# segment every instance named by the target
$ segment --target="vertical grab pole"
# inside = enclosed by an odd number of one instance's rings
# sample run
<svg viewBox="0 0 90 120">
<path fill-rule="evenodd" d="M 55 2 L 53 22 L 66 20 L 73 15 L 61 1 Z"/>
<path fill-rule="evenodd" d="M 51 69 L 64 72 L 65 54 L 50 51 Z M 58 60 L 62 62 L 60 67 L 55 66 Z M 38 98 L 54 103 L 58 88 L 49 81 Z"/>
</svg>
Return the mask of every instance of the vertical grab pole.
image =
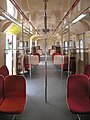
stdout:
<svg viewBox="0 0 90 120">
<path fill-rule="evenodd" d="M 61 54 L 62 54 L 63 60 L 64 61 L 63 49 L 63 33 L 61 33 L 61 45 L 62 43 Z M 61 80 L 63 80 L 63 70 L 64 62 L 61 64 Z"/>
<path fill-rule="evenodd" d="M 44 22 L 45 30 L 44 28 L 45 36 L 45 103 L 47 103 L 47 31 L 48 33 L 47 26 L 47 0 L 44 0 L 45 4 L 44 3 L 45 7 L 44 9 L 45 13 L 44 18 Z"/>
<path fill-rule="evenodd" d="M 87 59 L 84 58 L 86 58 L 85 51 L 86 53 L 85 45 L 86 47 L 85 42 L 85 33 L 83 33 L 83 55 L 84 67 L 84 69 L 87 63 Z"/>
<path fill-rule="evenodd" d="M 80 61 L 81 56 L 80 49 L 80 38 L 78 33 L 77 36 L 77 40 L 79 41 L 78 45 L 79 43 L 79 49 L 78 47 L 79 53 L 78 61 L 77 68 L 77 73 L 80 73 L 80 68 L 79 66 L 78 68 L 78 63 L 80 67 Z"/>
<path fill-rule="evenodd" d="M 47 103 L 47 38 L 45 38 L 45 103 Z"/>
<path fill-rule="evenodd" d="M 23 21 L 22 23 L 22 41 L 23 45 L 22 52 L 23 50 L 22 54 L 23 52 L 22 59 L 22 66 L 23 76 L 24 74 L 24 46 L 23 33 Z"/>
<path fill-rule="evenodd" d="M 70 24 L 68 22 L 68 77 L 70 73 L 70 43 L 69 45 L 70 37 Z"/>
<path fill-rule="evenodd" d="M 30 69 L 30 80 L 31 78 L 31 69 L 32 71 L 31 66 L 31 43 L 29 44 L 30 46 L 30 54 L 29 58 L 30 56 L 29 61 L 30 67 L 29 65 Z M 30 33 L 30 28 L 29 31 Z M 31 42 L 31 39 L 30 40 Z"/>
<path fill-rule="evenodd" d="M 13 67 L 14 59 L 13 56 L 14 58 L 13 53 L 13 34 L 12 37 L 12 76 L 13 74 Z"/>
<path fill-rule="evenodd" d="M 62 43 L 61 51 L 62 56 L 63 54 L 64 47 L 63 42 L 63 33 L 61 33 L 61 45 Z"/>
</svg>

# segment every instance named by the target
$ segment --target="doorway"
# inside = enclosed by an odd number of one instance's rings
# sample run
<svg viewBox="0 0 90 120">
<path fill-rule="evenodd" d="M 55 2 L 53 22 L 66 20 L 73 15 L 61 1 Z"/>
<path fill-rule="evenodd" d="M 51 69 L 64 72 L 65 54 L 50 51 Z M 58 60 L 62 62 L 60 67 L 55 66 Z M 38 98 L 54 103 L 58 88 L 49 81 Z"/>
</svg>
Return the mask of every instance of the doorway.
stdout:
<svg viewBox="0 0 90 120">
<path fill-rule="evenodd" d="M 6 66 L 7 66 L 9 70 L 9 74 L 12 75 L 12 74 L 16 74 L 16 35 L 6 34 L 6 44 L 5 55 L 6 61 L 5 59 Z"/>
</svg>

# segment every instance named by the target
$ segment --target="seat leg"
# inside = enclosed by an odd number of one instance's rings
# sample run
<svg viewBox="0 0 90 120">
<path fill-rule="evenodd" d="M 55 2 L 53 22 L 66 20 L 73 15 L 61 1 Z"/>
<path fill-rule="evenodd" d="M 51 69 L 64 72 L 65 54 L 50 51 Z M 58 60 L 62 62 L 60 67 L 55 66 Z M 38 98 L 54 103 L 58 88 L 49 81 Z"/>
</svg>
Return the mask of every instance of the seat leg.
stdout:
<svg viewBox="0 0 90 120">
<path fill-rule="evenodd" d="M 80 116 L 77 114 L 77 116 L 78 120 L 81 120 Z"/>
<path fill-rule="evenodd" d="M 16 116 L 17 115 L 13 115 L 13 117 L 11 114 L 11 120 L 15 120 Z"/>
</svg>

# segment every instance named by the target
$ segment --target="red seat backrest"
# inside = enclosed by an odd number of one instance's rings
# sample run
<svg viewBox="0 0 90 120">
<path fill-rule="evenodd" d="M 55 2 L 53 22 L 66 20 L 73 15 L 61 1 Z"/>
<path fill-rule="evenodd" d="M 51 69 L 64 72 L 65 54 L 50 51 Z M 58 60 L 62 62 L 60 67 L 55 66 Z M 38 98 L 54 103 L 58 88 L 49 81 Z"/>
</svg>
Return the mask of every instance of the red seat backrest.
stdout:
<svg viewBox="0 0 90 120">
<path fill-rule="evenodd" d="M 89 78 L 90 74 L 90 65 L 86 65 L 84 72 L 84 74 L 88 76 Z"/>
<path fill-rule="evenodd" d="M 81 75 L 79 74 L 75 75 L 71 75 L 68 77 L 67 90 L 67 98 L 74 98 L 79 99 L 82 98 L 80 99 L 85 98 L 89 99 L 89 81 L 87 76 L 82 74 Z"/>
<path fill-rule="evenodd" d="M 0 76 L 0 104 L 3 102 L 4 98 L 4 78 L 1 74 Z"/>
<path fill-rule="evenodd" d="M 11 98 L 15 97 L 14 98 L 18 97 L 22 97 L 26 99 L 26 84 L 25 77 L 20 75 L 10 75 L 6 77 L 5 80 L 4 84 L 5 98 L 9 97 L 8 98 L 10 97 Z"/>
<path fill-rule="evenodd" d="M 60 55 L 60 54 L 56 52 L 57 53 L 53 53 L 52 56 L 52 62 L 54 62 L 54 56 L 56 55 Z"/>
<path fill-rule="evenodd" d="M 39 63 L 40 61 L 40 54 L 38 53 L 33 53 L 33 55 L 37 55 L 39 58 Z"/>
<path fill-rule="evenodd" d="M 24 57 L 24 63 L 23 61 L 24 65 L 26 71 L 27 70 L 30 68 L 30 54 L 26 54 Z"/>
<path fill-rule="evenodd" d="M 0 75 L 3 75 L 5 78 L 8 74 L 9 76 L 9 71 L 6 65 L 4 65 L 0 67 Z"/>
</svg>

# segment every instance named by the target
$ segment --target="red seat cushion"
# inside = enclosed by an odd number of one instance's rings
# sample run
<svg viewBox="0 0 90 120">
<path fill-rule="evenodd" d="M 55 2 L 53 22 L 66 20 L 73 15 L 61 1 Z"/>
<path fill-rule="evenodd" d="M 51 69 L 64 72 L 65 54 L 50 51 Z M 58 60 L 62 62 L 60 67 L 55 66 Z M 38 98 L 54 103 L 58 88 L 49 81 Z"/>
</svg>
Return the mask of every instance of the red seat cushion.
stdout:
<svg viewBox="0 0 90 120">
<path fill-rule="evenodd" d="M 18 98 L 19 97 L 15 98 L 9 97 L 11 98 L 5 98 L 3 102 L 0 107 L 0 112 L 9 113 L 14 113 L 18 114 L 23 112 L 25 107 L 25 98 L 20 97 Z"/>
<path fill-rule="evenodd" d="M 4 88 L 5 98 L 3 102 L 0 107 L 0 112 L 9 113 L 19 113 L 23 112 L 24 108 L 25 108 L 26 96 L 26 84 L 25 77 L 20 75 L 10 75 L 6 77 L 4 81 Z"/>
<path fill-rule="evenodd" d="M 84 100 L 80 99 L 68 99 L 68 104 L 71 112 L 76 113 L 90 113 L 90 100 L 88 99 L 82 99 Z"/>
<path fill-rule="evenodd" d="M 9 76 L 9 71 L 6 65 L 4 65 L 0 67 L 0 75 L 3 75 L 5 78 L 8 74 Z"/>
<path fill-rule="evenodd" d="M 0 75 L 0 105 L 1 105 L 4 99 L 4 79 L 2 75 Z"/>
</svg>

